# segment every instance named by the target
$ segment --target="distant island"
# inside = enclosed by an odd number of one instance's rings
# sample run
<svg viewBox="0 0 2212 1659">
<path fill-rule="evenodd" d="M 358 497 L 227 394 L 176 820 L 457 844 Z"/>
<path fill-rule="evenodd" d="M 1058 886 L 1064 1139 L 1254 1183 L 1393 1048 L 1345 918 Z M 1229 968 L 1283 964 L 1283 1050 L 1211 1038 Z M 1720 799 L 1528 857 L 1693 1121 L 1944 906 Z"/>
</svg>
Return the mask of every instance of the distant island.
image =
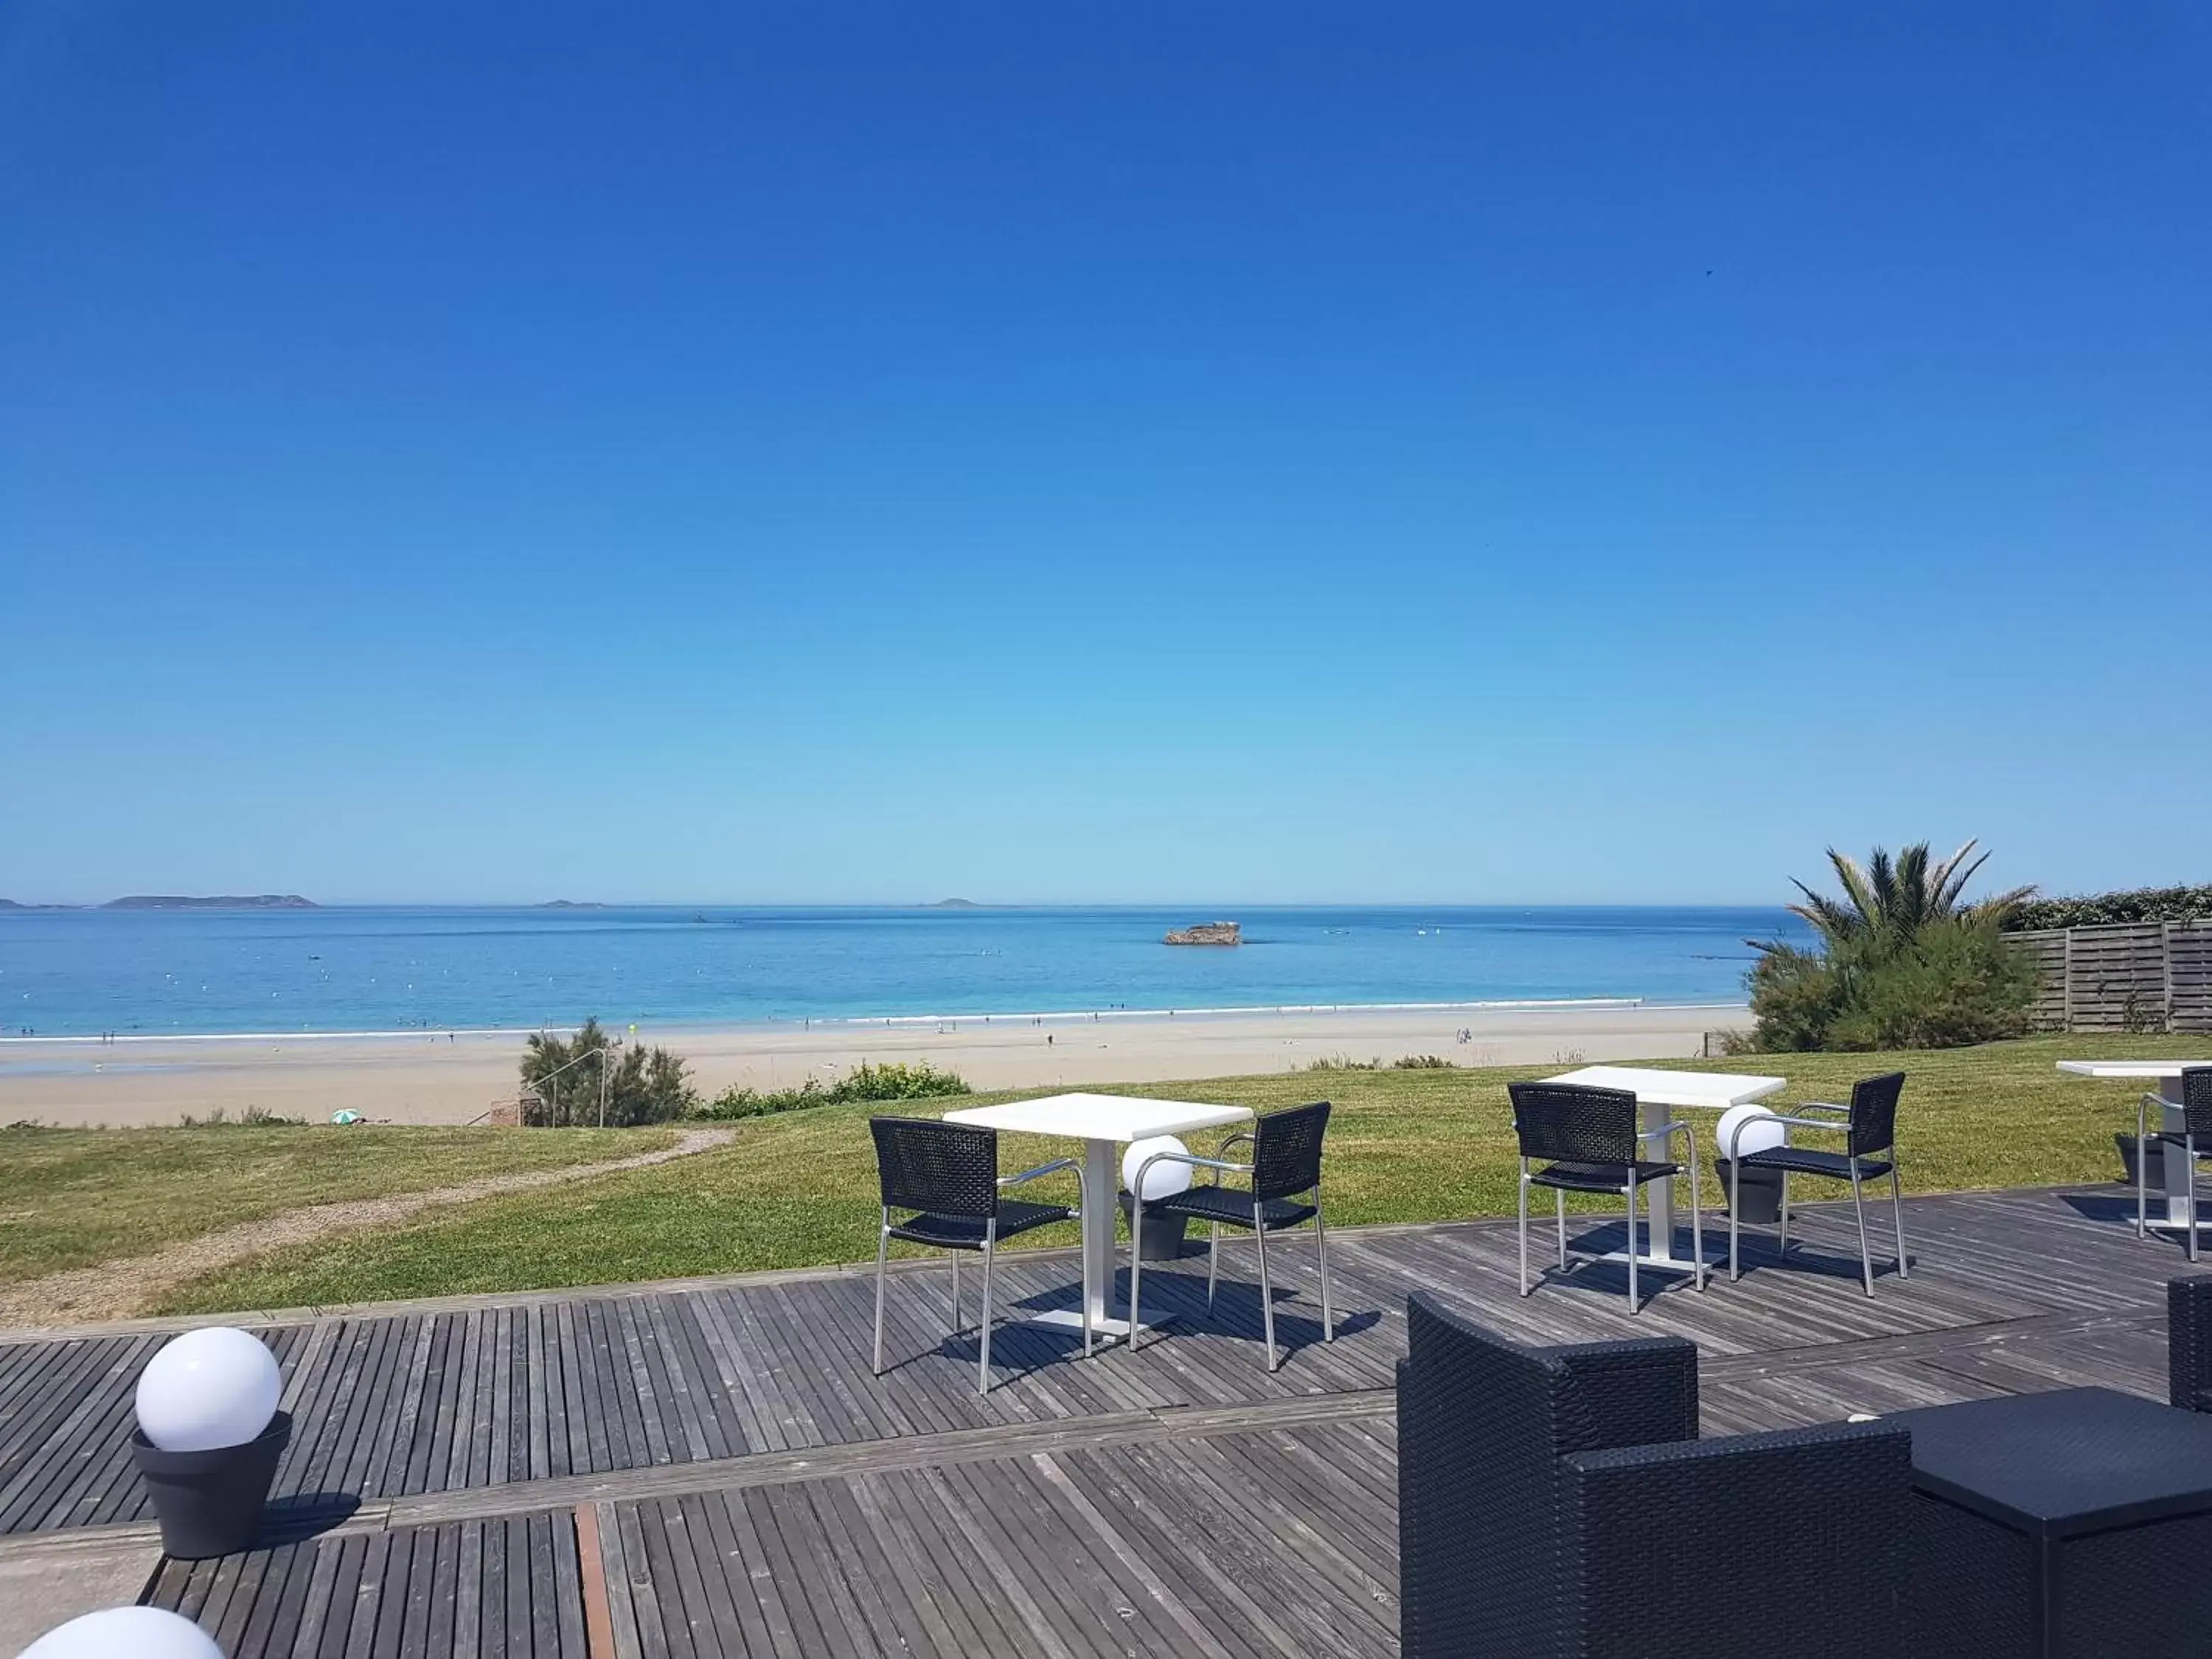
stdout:
<svg viewBox="0 0 2212 1659">
<path fill-rule="evenodd" d="M 921 908 L 955 909 L 973 909 L 985 908 L 972 900 L 957 897 L 950 897 L 926 905 Z"/>
<path fill-rule="evenodd" d="M 313 902 L 299 895 L 200 896 L 132 895 L 111 901 L 98 908 L 111 910 L 173 909 L 301 909 L 319 908 Z"/>
<path fill-rule="evenodd" d="M 559 899 L 538 904 L 531 908 L 567 910 L 570 909 L 597 910 L 609 908 L 605 903 L 598 902 L 580 902 Z"/>
<path fill-rule="evenodd" d="M 1208 923 L 1195 924 L 1186 929 L 1171 931 L 1164 936 L 1164 943 L 1171 945 L 1235 946 L 1241 945 L 1241 925 L 1234 921 L 1218 921 Z"/>
</svg>

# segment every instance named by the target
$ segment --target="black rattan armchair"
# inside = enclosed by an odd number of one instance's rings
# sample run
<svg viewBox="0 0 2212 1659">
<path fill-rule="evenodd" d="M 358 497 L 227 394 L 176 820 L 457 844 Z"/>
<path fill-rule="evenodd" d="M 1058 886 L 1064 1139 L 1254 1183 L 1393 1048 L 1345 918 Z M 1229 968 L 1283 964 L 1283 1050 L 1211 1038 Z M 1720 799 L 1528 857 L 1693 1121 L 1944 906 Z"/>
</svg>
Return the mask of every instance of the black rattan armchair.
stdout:
<svg viewBox="0 0 2212 1659">
<path fill-rule="evenodd" d="M 1519 1287 L 1525 1297 L 1534 1288 L 1528 1278 L 1528 1190 L 1534 1184 L 1555 1190 L 1559 1269 L 1567 1270 L 1567 1245 L 1565 1199 L 1567 1191 L 1623 1194 L 1627 1200 L 1627 1295 L 1632 1315 L 1638 1310 L 1637 1194 L 1644 1184 L 1682 1172 L 1683 1164 L 1643 1159 L 1644 1143 L 1656 1139 L 1662 1152 L 1672 1138 L 1681 1136 L 1691 1183 L 1694 1282 L 1698 1291 L 1705 1290 L 1705 1261 L 1694 1136 L 1688 1124 L 1674 1121 L 1649 1132 L 1638 1127 L 1638 1099 L 1632 1092 L 1571 1084 L 1516 1083 L 1509 1085 L 1519 1150 Z"/>
<path fill-rule="evenodd" d="M 1091 1203 L 1079 1160 L 1065 1158 L 1004 1179 L 998 1176 L 998 1138 L 995 1130 L 929 1120 L 879 1116 L 870 1120 L 879 1164 L 882 1218 L 876 1277 L 873 1365 L 877 1376 L 883 1372 L 884 1280 L 890 1243 L 894 1237 L 949 1252 L 951 1264 L 951 1334 L 960 1330 L 961 1301 L 958 1263 L 963 1252 L 980 1252 L 983 1260 L 982 1304 L 979 1328 L 978 1392 L 989 1391 L 993 1267 L 998 1243 L 1033 1228 L 1079 1218 L 1080 1209 L 1006 1199 L 1003 1189 L 1058 1171 L 1075 1170 L 1081 1204 Z M 1092 1341 L 1088 1297 L 1083 1298 L 1084 1352 L 1090 1355 Z M 895 1210 L 915 1212 L 894 1221 Z"/>
<path fill-rule="evenodd" d="M 2187 1259 L 2194 1263 L 2198 1258 L 2197 1160 L 2212 1157 L 2212 1066 L 2196 1066 L 2182 1072 L 2181 1130 L 2165 1129 L 2163 1111 L 2172 1103 L 2158 1094 L 2146 1092 L 2140 1100 L 2138 1112 L 2137 1194 L 2138 1200 L 2137 1237 L 2147 1237 L 2147 1147 L 2158 1143 L 2169 1158 L 2179 1149 L 2188 1170 Z M 2153 1106 L 2160 1109 L 2160 1128 L 2150 1130 L 2148 1115 Z"/>
<path fill-rule="evenodd" d="M 1895 1146 L 1895 1115 L 1905 1075 L 1899 1072 L 1856 1082 L 1849 1106 L 1814 1102 L 1794 1107 L 1790 1115 L 1775 1115 L 1784 1126 L 1845 1135 L 1845 1150 L 1841 1152 L 1787 1145 L 1738 1155 L 1736 1142 L 1748 1123 L 1738 1121 L 1727 1150 L 1729 1164 L 1729 1263 L 1731 1281 L 1739 1279 L 1740 1174 L 1745 1168 L 1781 1171 L 1782 1187 L 1778 1227 L 1779 1249 L 1785 1255 L 1789 1248 L 1789 1174 L 1795 1173 L 1850 1181 L 1852 1188 L 1866 1295 L 1874 1294 L 1874 1277 L 1863 1206 L 1863 1182 L 1888 1176 L 1897 1243 L 1896 1270 L 1899 1278 L 1909 1277 Z M 1806 1113 L 1839 1115 L 1814 1117 Z"/>
<path fill-rule="evenodd" d="M 1146 1214 L 1178 1216 L 1206 1221 L 1210 1226 L 1208 1300 L 1211 1308 L 1218 1277 L 1219 1229 L 1223 1224 L 1252 1230 L 1257 1241 L 1262 1312 L 1269 1371 L 1279 1369 L 1266 1243 L 1267 1234 L 1312 1220 L 1316 1241 L 1324 1341 L 1334 1341 L 1334 1328 L 1321 1194 L 1322 1146 L 1331 1107 L 1326 1100 L 1259 1117 L 1253 1129 L 1228 1137 L 1212 1158 L 1165 1151 L 1146 1159 L 1133 1184 L 1130 1291 L 1130 1345 L 1133 1350 L 1140 1328 L 1141 1233 Z M 1148 1204 L 1143 1196 L 1146 1176 L 1155 1164 L 1182 1163 L 1213 1172 L 1212 1182 Z M 1243 1141 L 1253 1147 L 1250 1163 L 1233 1162 L 1219 1155 Z M 1219 1185 L 1222 1173 L 1248 1174 L 1251 1184 L 1241 1189 Z"/>
<path fill-rule="evenodd" d="M 1883 1424 L 1840 1425 L 1699 1441 L 1696 1346 L 1676 1337 L 1532 1349 L 1504 1341 L 1416 1293 L 1407 1304 L 1408 1355 L 1397 1369 L 1401 1650 L 1404 1659 L 1492 1659 L 1492 1656 L 1576 1656 L 1583 1659 L 1771 1659 L 1774 1655 L 1818 1654 L 1825 1659 L 1889 1659 L 1909 1650 L 1903 1626 L 1911 1498 L 1911 1436 Z"/>
</svg>

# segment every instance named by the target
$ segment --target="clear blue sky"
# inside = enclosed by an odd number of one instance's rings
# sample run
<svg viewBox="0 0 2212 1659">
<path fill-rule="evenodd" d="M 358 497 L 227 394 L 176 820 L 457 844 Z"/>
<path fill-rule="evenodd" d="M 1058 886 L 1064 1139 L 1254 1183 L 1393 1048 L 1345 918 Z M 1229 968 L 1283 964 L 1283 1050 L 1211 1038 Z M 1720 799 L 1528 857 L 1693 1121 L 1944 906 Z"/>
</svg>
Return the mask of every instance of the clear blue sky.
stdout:
<svg viewBox="0 0 2212 1659">
<path fill-rule="evenodd" d="M 2212 20 L 2193 4 L 1898 7 L 714 4 L 3 1 L 0 63 L 0 896 L 97 900 L 123 890 L 299 890 L 324 899 L 1774 901 L 1825 846 L 1983 837 L 1996 879 L 2069 890 L 2212 877 Z"/>
</svg>

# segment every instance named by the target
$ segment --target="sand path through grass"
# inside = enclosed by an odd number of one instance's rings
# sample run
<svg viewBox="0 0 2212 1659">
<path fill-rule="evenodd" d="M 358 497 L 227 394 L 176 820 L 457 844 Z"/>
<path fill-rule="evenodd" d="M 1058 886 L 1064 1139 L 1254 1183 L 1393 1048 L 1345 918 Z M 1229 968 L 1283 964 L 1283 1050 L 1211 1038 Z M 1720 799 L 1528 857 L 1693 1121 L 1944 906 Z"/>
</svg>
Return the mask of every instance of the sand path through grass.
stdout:
<svg viewBox="0 0 2212 1659">
<path fill-rule="evenodd" d="M 727 1145 L 735 1136 L 729 1128 L 687 1130 L 672 1146 L 608 1161 L 489 1176 L 448 1187 L 313 1206 L 234 1225 L 167 1246 L 159 1251 L 64 1271 L 0 1288 L 0 1334 L 133 1316 L 147 1310 L 173 1286 L 272 1249 L 307 1244 L 323 1237 L 397 1223 L 426 1210 L 672 1162 Z"/>
</svg>

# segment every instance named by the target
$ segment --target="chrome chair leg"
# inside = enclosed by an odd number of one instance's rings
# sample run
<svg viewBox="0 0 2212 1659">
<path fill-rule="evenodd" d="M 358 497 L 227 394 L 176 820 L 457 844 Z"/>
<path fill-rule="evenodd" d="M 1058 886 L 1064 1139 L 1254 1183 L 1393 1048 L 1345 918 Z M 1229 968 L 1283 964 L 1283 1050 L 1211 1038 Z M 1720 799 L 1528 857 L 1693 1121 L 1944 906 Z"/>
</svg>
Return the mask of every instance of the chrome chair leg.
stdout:
<svg viewBox="0 0 2212 1659">
<path fill-rule="evenodd" d="M 982 1304 L 979 1332 L 979 1394 L 988 1395 L 990 1388 L 989 1357 L 992 1330 L 991 1292 L 995 1250 L 995 1222 L 988 1224 L 983 1250 Z"/>
<path fill-rule="evenodd" d="M 880 1377 L 884 1369 L 883 1358 L 885 1286 L 888 1249 L 890 1236 L 887 1209 L 879 1232 L 879 1243 L 876 1273 L 873 1340 L 873 1373 Z"/>
<path fill-rule="evenodd" d="M 1893 1200 L 1893 1213 L 1897 1237 L 1897 1275 L 1901 1279 L 1909 1278 L 1906 1247 L 1902 1223 L 1899 1175 L 1893 1148 L 1890 1176 Z"/>
<path fill-rule="evenodd" d="M 1740 1281 L 1739 1245 L 1740 1237 L 1740 1159 L 1731 1158 L 1729 1180 L 1729 1272 L 1731 1283 Z"/>
<path fill-rule="evenodd" d="M 1315 1227 L 1323 1322 L 1323 1342 L 1334 1342 L 1334 1322 L 1329 1279 L 1326 1251 L 1325 1226 L 1318 1190 L 1316 1191 Z"/>
<path fill-rule="evenodd" d="M 1091 1358 L 1093 1351 L 1093 1331 L 1088 1282 L 1079 1282 L 1079 1291 L 1083 1335 L 1083 1352 L 1085 1358 Z M 1075 1219 L 1084 1224 L 1091 1212 L 1091 1200 L 1086 1171 L 1083 1164 L 1078 1164 L 1075 1171 L 1079 1190 L 1079 1209 Z M 1110 1258 L 1109 1267 L 1110 1277 Z"/>
<path fill-rule="evenodd" d="M 957 1335 L 961 1327 L 960 1250 L 947 1251 L 950 1261 L 951 1288 L 951 1322 L 948 1334 Z"/>
<path fill-rule="evenodd" d="M 1863 1185 L 1856 1156 L 1850 1158 L 1855 1212 L 1862 1255 L 1863 1278 L 1865 1292 L 1869 1297 L 1874 1294 L 1870 1251 L 1867 1237 L 1863 1209 Z"/>
<path fill-rule="evenodd" d="M 1780 1195 L 1778 1214 L 1778 1254 L 1786 1254 L 1789 1245 L 1788 1236 L 1790 1218 L 1789 1198 L 1789 1175 L 1786 1170 L 1780 1174 Z"/>
<path fill-rule="evenodd" d="M 2147 1134 L 2147 1110 L 2149 1096 L 2146 1094 L 2138 1098 L 2138 1133 L 2136 1140 L 2137 1199 L 2136 1237 L 2141 1240 L 2147 1238 L 2147 1158 L 2148 1148 Z"/>
<path fill-rule="evenodd" d="M 1566 1225 L 1565 1212 L 1565 1189 L 1555 1189 L 1559 1270 L 1565 1273 L 1568 1267 Z"/>
<path fill-rule="evenodd" d="M 1626 1188 L 1627 1209 L 1627 1291 L 1630 1310 L 1632 1316 L 1638 1310 L 1638 1243 L 1636 1211 L 1637 1183 L 1632 1179 Z"/>
<path fill-rule="evenodd" d="M 1273 1319 L 1272 1291 L 1267 1265 L 1265 1230 L 1261 1224 L 1261 1212 L 1256 1203 L 1254 1209 L 1255 1231 L 1258 1245 L 1259 1269 L 1262 1297 L 1263 1324 L 1268 1358 L 1268 1370 L 1272 1372 L 1279 1368 Z"/>
<path fill-rule="evenodd" d="M 1518 1182 L 1517 1237 L 1518 1257 L 1518 1285 L 1521 1294 L 1525 1297 L 1531 1293 L 1528 1274 L 1528 1181 L 1525 1160 L 1522 1160 Z"/>
<path fill-rule="evenodd" d="M 1214 1305 L 1218 1267 L 1219 1223 L 1209 1224 L 1209 1259 L 1207 1305 L 1210 1314 Z"/>
<path fill-rule="evenodd" d="M 2197 1261 L 2197 1138 L 2186 1128 L 2181 1131 L 2181 1170 L 2190 1184 L 2190 1261 Z M 2143 1148 L 2137 1145 L 2134 1154 L 2137 1164 L 2142 1164 Z M 2168 1193 L 2173 1186 L 2167 1186 Z"/>
<path fill-rule="evenodd" d="M 1133 1192 L 1130 1223 L 1130 1297 L 1129 1321 L 1126 1345 L 1131 1353 L 1136 1351 L 1141 1323 L 1140 1305 L 1142 1262 L 1141 1244 L 1145 1206 L 1140 1192 Z"/>
<path fill-rule="evenodd" d="M 1693 1146 L 1689 1164 L 1692 1222 L 1693 1282 L 1696 1290 L 1702 1294 L 1707 1285 L 1703 1245 L 1701 1195 Z"/>
</svg>

